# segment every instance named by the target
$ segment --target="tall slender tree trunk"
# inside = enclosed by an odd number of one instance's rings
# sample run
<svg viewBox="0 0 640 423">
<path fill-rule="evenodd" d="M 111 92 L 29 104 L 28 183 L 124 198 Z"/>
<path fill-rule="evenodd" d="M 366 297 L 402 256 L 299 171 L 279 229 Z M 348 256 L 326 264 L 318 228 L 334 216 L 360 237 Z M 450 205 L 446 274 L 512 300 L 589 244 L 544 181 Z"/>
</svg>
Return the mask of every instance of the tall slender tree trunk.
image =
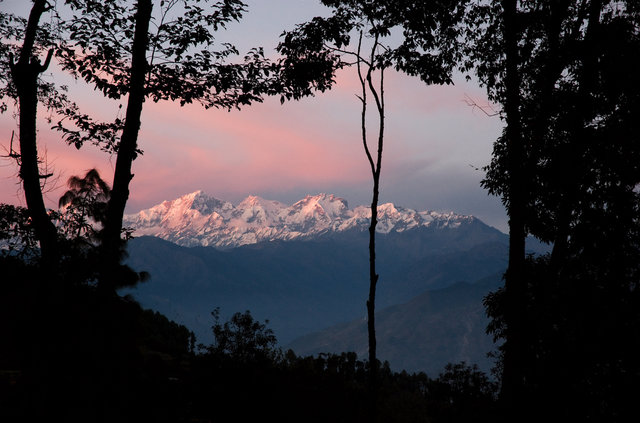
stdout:
<svg viewBox="0 0 640 423">
<path fill-rule="evenodd" d="M 132 49 L 132 61 L 130 73 L 129 92 L 125 123 L 118 149 L 111 196 L 107 206 L 105 223 L 103 232 L 102 247 L 104 252 L 106 277 L 101 281 L 102 287 L 112 290 L 114 282 L 109 271 L 119 264 L 121 257 L 121 235 L 124 211 L 129 195 L 129 184 L 133 177 L 132 170 L 132 164 L 137 155 L 137 143 L 138 135 L 141 124 L 141 116 L 145 95 L 145 80 L 147 72 L 147 64 L 146 55 L 149 43 L 148 34 L 152 8 L 152 0 L 138 0 L 135 18 L 136 23 Z"/>
<path fill-rule="evenodd" d="M 506 331 L 501 398 L 506 407 L 507 417 L 512 419 L 522 412 L 522 406 L 524 399 L 524 385 L 523 370 L 525 366 L 523 336 L 525 317 L 525 299 L 526 291 L 524 275 L 525 255 L 525 227 L 524 216 L 525 208 L 524 151 L 520 110 L 520 88 L 518 40 L 517 0 L 502 0 L 503 12 L 503 38 L 505 45 L 506 66 L 505 85 L 505 96 L 506 130 L 509 182 L 508 188 L 509 244 L 509 261 L 505 279 L 506 307 L 505 313 Z"/>
<path fill-rule="evenodd" d="M 371 369 L 371 377 L 373 386 L 377 385 L 377 375 L 378 371 L 377 356 L 377 349 L 375 327 L 375 301 L 377 284 L 379 277 L 376 270 L 376 252 L 375 243 L 376 239 L 377 215 L 377 210 L 379 198 L 379 193 L 382 155 L 384 136 L 384 110 L 383 69 L 381 69 L 381 79 L 380 92 L 378 93 L 373 86 L 370 71 L 367 77 L 370 89 L 375 99 L 379 117 L 379 128 L 377 148 L 377 155 L 375 165 L 372 169 L 373 185 L 373 190 L 371 208 L 371 221 L 369 229 L 369 247 L 370 277 L 369 297 L 367 302 L 368 320 L 369 350 L 369 358 Z"/>
<path fill-rule="evenodd" d="M 40 173 L 37 143 L 37 127 L 38 83 L 39 77 L 49 66 L 53 51 L 49 51 L 43 65 L 35 54 L 35 41 L 41 17 L 50 7 L 46 0 L 35 0 L 31 9 L 24 35 L 24 40 L 17 62 L 10 58 L 11 77 L 17 91 L 19 106 L 19 159 L 20 165 L 19 176 L 22 181 L 28 212 L 39 244 L 43 271 L 34 278 L 23 281 L 36 288 L 33 292 L 34 305 L 28 323 L 34 341 L 25 348 L 25 363 L 23 368 L 25 379 L 32 381 L 25 388 L 29 394 L 34 393 L 33 387 L 37 386 L 37 393 L 43 397 L 43 401 L 36 401 L 28 411 L 30 416 L 51 414 L 52 410 L 50 399 L 56 392 L 52 388 L 56 379 L 56 360 L 58 351 L 52 350 L 54 334 L 58 326 L 62 292 L 59 288 L 55 267 L 58 263 L 59 254 L 58 250 L 57 231 L 47 212 L 44 202 L 41 181 L 47 176 Z"/>
<path fill-rule="evenodd" d="M 38 79 L 41 73 L 47 69 L 50 62 L 53 50 L 49 51 L 44 64 L 34 55 L 34 46 L 36 34 L 41 16 L 49 7 L 45 0 L 36 0 L 30 12 L 23 45 L 17 62 L 15 64 L 12 58 L 10 63 L 12 79 L 16 87 L 19 101 L 19 129 L 20 163 L 19 175 L 22 181 L 27 207 L 35 230 L 36 236 L 40 243 L 42 262 L 47 266 L 55 263 L 57 255 L 57 232 L 47 213 L 43 198 L 41 186 L 41 176 L 38 164 L 36 125 L 38 98 Z"/>
<path fill-rule="evenodd" d="M 371 220 L 369 228 L 369 273 L 370 279 L 368 299 L 366 303 L 368 316 L 368 350 L 370 369 L 371 386 L 376 386 L 377 382 L 377 348 L 375 326 L 375 307 L 376 287 L 379 276 L 376 271 L 376 256 L 375 243 L 377 220 L 377 211 L 379 192 L 379 174 L 374 176 L 374 183 L 371 207 Z"/>
<path fill-rule="evenodd" d="M 379 193 L 379 173 L 374 175 L 374 181 L 373 194 L 371 206 L 371 221 L 369 229 L 369 273 L 370 277 L 369 294 L 366 304 L 368 318 L 367 322 L 368 332 L 369 377 L 370 393 L 370 398 L 371 404 L 369 409 L 371 422 L 377 421 L 378 407 L 378 371 L 377 348 L 375 326 L 375 307 L 376 287 L 379 276 L 376 272 L 376 263 L 375 240 L 377 221 L 377 209 Z"/>
<path fill-rule="evenodd" d="M 373 182 L 373 190 L 371 206 L 371 219 L 369 229 L 369 295 L 366 303 L 367 309 L 367 314 L 369 370 L 370 405 L 369 410 L 369 417 L 372 422 L 376 421 L 378 417 L 378 372 L 377 347 L 375 325 L 375 307 L 376 289 L 379 276 L 376 270 L 376 247 L 375 247 L 380 180 L 385 125 L 384 80 L 384 68 L 380 68 L 380 83 L 379 90 L 374 86 L 372 78 L 373 66 L 378 46 L 378 36 L 375 37 L 371 51 L 366 75 L 362 75 L 361 62 L 361 54 L 362 32 L 358 44 L 357 54 L 358 58 L 357 69 L 362 91 L 360 98 L 362 104 L 361 115 L 361 130 L 363 146 L 370 166 Z M 377 153 L 374 160 L 368 145 L 366 123 L 367 101 L 367 90 L 371 93 L 375 101 L 378 117 Z"/>
</svg>

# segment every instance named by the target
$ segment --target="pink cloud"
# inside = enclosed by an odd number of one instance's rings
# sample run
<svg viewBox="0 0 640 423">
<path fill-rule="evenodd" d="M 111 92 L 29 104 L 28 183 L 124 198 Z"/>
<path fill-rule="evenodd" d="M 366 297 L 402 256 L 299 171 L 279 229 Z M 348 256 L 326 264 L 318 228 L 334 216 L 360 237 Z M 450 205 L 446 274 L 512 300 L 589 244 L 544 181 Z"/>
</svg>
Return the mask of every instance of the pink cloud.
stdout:
<svg viewBox="0 0 640 423">
<path fill-rule="evenodd" d="M 356 96 L 359 92 L 357 77 L 351 70 L 338 73 L 336 87 L 329 92 L 295 102 L 280 104 L 277 98 L 269 98 L 262 104 L 255 104 L 240 111 L 206 110 L 196 105 L 181 107 L 173 103 L 146 103 L 143 112 L 139 144 L 144 153 L 135 163 L 128 211 L 134 211 L 197 189 L 202 189 L 213 195 L 241 198 L 249 194 L 318 190 L 328 191 L 341 187 L 359 187 L 364 192 L 369 193 L 371 177 L 360 139 L 360 104 Z M 452 139 L 459 136 L 461 128 L 468 128 L 466 137 L 474 136 L 485 120 L 475 118 L 462 100 L 465 87 L 427 87 L 416 78 L 408 78 L 393 72 L 387 72 L 387 133 L 382 178 L 388 177 L 390 181 L 410 168 L 418 175 L 425 169 L 432 169 L 460 154 L 460 142 Z M 62 187 L 50 194 L 50 206 L 59 197 L 69 176 L 97 167 L 105 179 L 111 184 L 114 159 L 90 144 L 79 150 L 68 146 L 41 121 L 41 141 L 61 178 Z M 82 96 L 84 110 L 108 120 L 118 113 L 117 103 L 105 101 L 95 94 Z M 15 203 L 15 168 L 0 167 L 0 200 Z M 15 123 L 5 115 L 0 117 L 0 137 L 6 139 Z M 370 141 L 374 149 L 377 118 L 370 107 Z M 485 155 L 490 153 L 490 144 Z"/>
<path fill-rule="evenodd" d="M 288 189 L 310 184 L 360 181 L 368 177 L 353 159 L 354 153 L 360 156 L 360 145 L 343 139 L 344 135 L 339 128 L 333 128 L 325 123 L 306 117 L 290 105 L 280 106 L 277 101 L 268 100 L 265 104 L 256 105 L 241 112 L 228 112 L 216 110 L 204 110 L 194 106 L 181 108 L 169 103 L 147 106 L 148 115 L 143 124 L 140 143 L 146 153 L 135 166 L 138 171 L 133 183 L 139 188 L 152 188 L 152 181 L 157 181 L 157 190 L 163 190 L 162 185 L 180 187 L 189 186 L 193 189 L 236 191 L 246 194 L 274 188 Z M 176 130 L 177 125 L 183 130 Z"/>
</svg>

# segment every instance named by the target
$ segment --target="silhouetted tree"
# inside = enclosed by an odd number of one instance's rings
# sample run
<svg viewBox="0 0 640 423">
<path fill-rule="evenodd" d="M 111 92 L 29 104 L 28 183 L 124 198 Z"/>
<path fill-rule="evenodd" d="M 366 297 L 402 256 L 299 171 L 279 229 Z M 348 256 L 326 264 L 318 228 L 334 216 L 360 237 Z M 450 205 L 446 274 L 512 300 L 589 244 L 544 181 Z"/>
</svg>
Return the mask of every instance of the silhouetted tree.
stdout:
<svg viewBox="0 0 640 423">
<path fill-rule="evenodd" d="M 379 198 L 380 181 L 385 124 L 384 72 L 386 65 L 374 65 L 379 59 L 379 49 L 385 49 L 379 43 L 379 36 L 374 24 L 370 21 L 372 31 L 377 33 L 373 36 L 373 43 L 369 57 L 365 60 L 361 55 L 361 37 L 358 44 L 357 63 L 358 76 L 362 89 L 360 99 L 362 105 L 361 120 L 362 142 L 370 166 L 373 182 L 373 192 L 371 204 L 371 222 L 369 228 L 369 273 L 370 279 L 369 294 L 367 302 L 369 355 L 369 363 L 373 389 L 376 390 L 378 365 L 377 354 L 377 346 L 375 330 L 375 305 L 376 289 L 379 276 L 376 270 L 376 256 L 375 239 L 378 216 L 377 210 Z M 377 153 L 374 159 L 369 148 L 368 142 L 366 112 L 367 114 L 367 90 L 373 95 L 378 115 Z M 376 66 L 379 71 L 379 88 L 375 88 L 372 76 Z M 362 72 L 362 62 L 368 63 L 365 74 Z"/>
<path fill-rule="evenodd" d="M 214 340 L 213 344 L 205 348 L 209 354 L 218 355 L 227 355 L 240 362 L 249 362 L 277 360 L 280 353 L 276 346 L 277 340 L 272 330 L 267 328 L 268 320 L 262 323 L 253 319 L 249 310 L 243 313 L 237 312 L 227 322 L 221 323 L 219 307 L 212 312 L 214 323 L 212 329 Z"/>
<path fill-rule="evenodd" d="M 51 9 L 52 5 L 47 0 L 35 0 L 27 22 L 4 13 L 0 17 L 0 30 L 3 40 L 1 49 L 2 57 L 0 84 L 0 97 L 3 101 L 1 111 L 6 111 L 5 97 L 9 96 L 15 99 L 19 107 L 19 143 L 20 149 L 17 155 L 19 167 L 19 176 L 22 182 L 27 206 L 40 246 L 43 262 L 53 265 L 57 256 L 57 235 L 56 230 L 47 213 L 42 195 L 41 182 L 51 175 L 42 174 L 39 165 L 36 136 L 36 120 L 39 95 L 51 87 L 40 83 L 40 76 L 48 69 L 54 50 L 54 29 L 49 25 L 41 25 L 40 20 L 43 14 Z M 38 56 L 48 49 L 43 63 Z M 22 41 L 19 48 L 11 42 Z"/>
<path fill-rule="evenodd" d="M 441 422 L 494 422 L 496 417 L 495 398 L 497 394 L 497 383 L 491 380 L 474 365 L 470 366 L 462 362 L 457 364 L 449 363 L 436 379 L 429 381 L 427 385 L 427 398 L 428 404 L 427 408 L 430 421 Z"/>
<path fill-rule="evenodd" d="M 69 1 L 76 14 L 67 26 L 72 42 L 58 53 L 63 68 L 92 85 L 106 96 L 117 100 L 128 95 L 124 122 L 118 121 L 105 127 L 94 122 L 71 108 L 65 116 L 76 124 L 75 128 L 65 128 L 62 123 L 58 127 L 63 130 L 68 142 L 80 146 L 87 141 L 96 142 L 109 151 L 115 151 L 117 156 L 111 196 L 107 206 L 102 239 L 105 262 L 105 272 L 120 259 L 122 219 L 129 192 L 129 183 L 133 177 L 132 164 L 139 153 L 138 140 L 141 112 L 145 99 L 178 101 L 182 105 L 197 101 L 208 107 L 237 107 L 261 100 L 261 95 L 270 89 L 267 76 L 270 65 L 264 58 L 261 49 L 252 50 L 241 64 L 225 64 L 225 59 L 238 52 L 231 44 L 222 44 L 220 50 L 213 50 L 215 32 L 240 19 L 246 7 L 241 1 L 229 0 L 214 3 L 205 1 L 191 0 L 184 2 L 162 1 L 154 21 L 152 0 L 139 0 L 134 5 L 125 1 L 106 2 L 90 0 Z M 107 291 L 116 286 L 108 276 L 104 281 Z"/>
<path fill-rule="evenodd" d="M 506 340 L 503 349 L 502 398 L 510 405 L 511 417 L 519 416 L 523 406 L 534 401 L 541 403 L 560 410 L 567 416 L 616 420 L 625 396 L 605 392 L 626 379 L 620 375 L 633 373 L 635 364 L 622 358 L 635 347 L 622 341 L 626 336 L 614 328 L 626 327 L 627 333 L 636 333 L 637 314 L 630 311 L 638 274 L 638 164 L 638 66 L 627 58 L 638 55 L 638 5 L 634 2 L 593 1 L 528 2 L 487 2 L 475 9 L 482 17 L 476 34 L 477 72 L 493 99 L 502 104 L 507 127 L 495 145 L 494 156 L 484 183 L 491 193 L 501 195 L 511 219 L 511 244 L 519 246 L 507 273 L 505 291 L 487 299 L 494 322 L 490 329 Z M 554 246 L 549 258 L 524 261 L 523 239 L 527 232 Z M 608 312 L 607 323 L 587 317 Z M 609 369 L 605 378 L 600 365 Z M 592 349 L 593 343 L 607 347 Z M 599 393 L 588 386 L 600 386 Z M 562 395 L 563 401 L 551 400 Z"/>
<path fill-rule="evenodd" d="M 191 342 L 195 335 L 185 327 L 170 320 L 165 316 L 157 312 L 150 310 L 143 310 L 140 315 L 138 325 L 140 333 L 139 344 L 150 352 L 163 353 L 171 354 L 173 357 L 182 358 L 187 355 L 194 353 Z"/>
<path fill-rule="evenodd" d="M 59 200 L 60 211 L 50 213 L 59 231 L 60 263 L 58 276 L 67 283 L 73 282 L 82 285 L 88 283 L 93 283 L 103 276 L 101 272 L 104 258 L 100 242 L 100 233 L 105 220 L 106 209 L 110 194 L 110 189 L 106 182 L 102 180 L 97 170 L 91 169 L 81 179 L 78 175 L 70 177 L 68 181 L 69 188 Z M 113 265 L 110 270 L 111 274 L 117 277 L 119 287 L 132 286 L 139 282 L 147 280 L 149 276 L 147 272 L 136 272 L 128 266 L 119 262 Z M 125 241 L 130 238 L 130 229 L 123 230 Z"/>
<path fill-rule="evenodd" d="M 84 113 L 62 93 L 58 91 L 48 99 L 62 118 L 55 127 L 62 132 L 67 142 L 79 148 L 88 141 L 117 156 L 112 191 L 107 205 L 101 238 L 105 265 L 103 283 L 105 291 L 112 291 L 118 282 L 107 274 L 122 257 L 122 219 L 132 177 L 132 162 L 141 152 L 138 145 L 141 112 L 145 99 L 178 101 L 181 105 L 197 101 L 206 107 L 236 108 L 261 100 L 264 94 L 286 94 L 290 89 L 280 79 L 277 65 L 266 60 L 260 48 L 253 49 L 237 64 L 231 58 L 239 52 L 230 43 L 215 44 L 215 33 L 234 21 L 238 21 L 246 10 L 246 5 L 239 0 L 210 1 L 206 0 L 160 1 L 155 14 L 152 0 L 126 1 L 66 0 L 57 7 L 69 6 L 62 19 L 55 14 L 56 34 L 45 24 L 40 24 L 40 17 L 46 12 L 54 12 L 53 5 L 45 1 L 35 1 L 26 31 L 19 27 L 23 21 L 7 13 L 1 13 L 0 28 L 7 41 L 2 44 L 2 52 L 18 51 L 20 59 L 15 63 L 11 60 L 12 78 L 0 79 L 2 98 L 15 97 L 25 104 L 19 109 L 26 122 L 19 125 L 24 134 L 20 136 L 21 148 L 19 155 L 28 208 L 32 214 L 44 256 L 55 254 L 55 229 L 48 218 L 38 183 L 43 175 L 38 171 L 35 132 L 37 93 L 50 86 L 38 79 L 50 61 L 54 51 L 62 68 L 77 78 L 81 78 L 111 99 L 128 98 L 124 119 L 118 118 L 112 122 L 98 122 Z M 35 55 L 49 47 L 45 64 L 41 66 Z M 22 42 L 24 46 L 17 50 L 15 42 Z"/>
<path fill-rule="evenodd" d="M 83 178 L 76 176 L 70 177 L 67 183 L 70 189 L 65 192 L 59 200 L 59 207 L 64 208 L 63 214 L 65 221 L 64 229 L 72 236 L 77 238 L 84 237 L 91 242 L 96 242 L 99 228 L 95 225 L 100 225 L 104 222 L 107 202 L 110 196 L 110 188 L 101 178 L 97 169 L 92 169 L 87 172 Z"/>
<path fill-rule="evenodd" d="M 329 18 L 317 17 L 307 23 L 298 25 L 294 31 L 284 33 L 278 49 L 285 57 L 281 63 L 286 80 L 297 89 L 296 95 L 307 95 L 316 90 L 324 91 L 332 85 L 335 70 L 350 65 L 356 66 L 361 87 L 359 98 L 362 104 L 361 121 L 362 139 L 373 180 L 373 191 L 371 207 L 371 224 L 369 230 L 370 283 L 369 296 L 367 302 L 371 389 L 375 392 L 377 368 L 375 326 L 375 298 L 378 279 L 375 263 L 375 238 L 383 145 L 384 141 L 384 70 L 392 66 L 410 75 L 417 75 L 428 84 L 438 84 L 451 83 L 451 73 L 459 56 L 457 41 L 465 1 L 429 2 L 401 1 L 354 1 L 348 0 L 330 1 L 321 2 L 333 9 Z M 377 151 L 373 154 L 367 142 L 367 92 L 374 98 L 378 119 Z M 402 32 L 399 43 L 394 47 L 383 44 L 382 39 L 390 36 L 394 30 Z M 353 33 L 358 35 L 357 45 L 349 47 Z M 371 45 L 364 54 L 362 41 L 369 39 Z M 379 81 L 374 83 L 374 73 L 379 73 Z M 373 395 L 373 410 L 376 401 Z"/>
</svg>

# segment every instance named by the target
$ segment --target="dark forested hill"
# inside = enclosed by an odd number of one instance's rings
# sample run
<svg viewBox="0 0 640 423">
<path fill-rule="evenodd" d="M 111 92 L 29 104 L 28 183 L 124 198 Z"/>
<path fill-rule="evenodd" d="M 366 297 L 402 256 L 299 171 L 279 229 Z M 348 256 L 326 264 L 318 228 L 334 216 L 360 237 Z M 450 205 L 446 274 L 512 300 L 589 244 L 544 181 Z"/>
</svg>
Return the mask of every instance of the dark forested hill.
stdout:
<svg viewBox="0 0 640 423">
<path fill-rule="evenodd" d="M 208 247 L 181 247 L 158 238 L 143 237 L 132 240 L 129 246 L 129 263 L 137 270 L 145 270 L 151 274 L 151 279 L 130 292 L 145 306 L 159 311 L 194 330 L 200 342 L 210 343 L 211 310 L 220 306 L 222 316 L 227 317 L 238 311 L 250 310 L 258 320 L 268 319 L 281 344 L 285 345 L 298 337 L 365 316 L 365 301 L 368 283 L 367 268 L 368 264 L 366 232 L 353 231 L 331 236 L 320 237 L 312 241 L 279 241 L 255 244 L 223 251 Z M 378 301 L 378 309 L 409 302 L 413 298 L 430 290 L 448 287 L 458 282 L 473 281 L 502 272 L 506 264 L 506 236 L 498 231 L 478 222 L 465 228 L 427 228 L 399 233 L 379 234 L 378 253 L 380 279 Z M 421 322 L 412 322 L 414 327 Z"/>
<path fill-rule="evenodd" d="M 309 240 L 263 242 L 224 250 L 207 247 L 183 247 L 155 237 L 134 238 L 129 244 L 129 264 L 136 270 L 149 272 L 152 278 L 129 292 L 145 307 L 157 310 L 194 331 L 200 343 L 211 343 L 212 310 L 219 306 L 222 319 L 227 319 L 235 312 L 249 310 L 257 320 L 268 320 L 282 346 L 292 346 L 298 354 L 350 350 L 362 352 L 366 345 L 364 327 L 357 321 L 366 317 L 365 303 L 368 290 L 368 239 L 366 231 L 352 230 L 338 233 L 326 233 Z M 451 227 L 427 227 L 378 235 L 377 256 L 380 277 L 377 300 L 380 357 L 390 361 L 394 369 L 438 371 L 447 362 L 463 360 L 478 364 L 486 371 L 490 366 L 485 354 L 493 348 L 490 338 L 483 333 L 487 323 L 481 301 L 483 296 L 500 283 L 500 277 L 506 266 L 508 236 L 476 219 L 467 224 Z M 532 251 L 542 251 L 545 247 L 532 243 Z"/>
</svg>

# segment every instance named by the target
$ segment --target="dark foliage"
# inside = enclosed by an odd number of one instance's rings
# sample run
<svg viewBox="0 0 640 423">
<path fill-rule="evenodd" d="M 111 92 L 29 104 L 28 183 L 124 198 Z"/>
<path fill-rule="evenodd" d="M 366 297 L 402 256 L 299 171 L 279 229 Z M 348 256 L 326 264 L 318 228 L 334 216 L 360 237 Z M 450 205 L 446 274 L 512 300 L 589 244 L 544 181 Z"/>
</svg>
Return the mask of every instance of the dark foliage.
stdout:
<svg viewBox="0 0 640 423">
<path fill-rule="evenodd" d="M 487 375 L 478 370 L 477 366 L 468 366 L 464 362 L 455 364 L 448 364 L 438 378 L 431 382 L 428 397 L 428 404 L 429 414 L 433 421 L 444 422 L 495 422 L 497 408 L 494 403 L 497 390 L 497 384 L 489 379 Z"/>
<path fill-rule="evenodd" d="M 633 408 L 633 398 L 640 379 L 637 363 L 628 356 L 637 356 L 640 331 L 637 298 L 640 263 L 639 167 L 638 116 L 639 111 L 638 62 L 629 58 L 640 55 L 637 2 L 596 0 L 586 1 L 529 2 L 501 1 L 481 3 L 472 9 L 469 52 L 480 80 L 488 89 L 489 97 L 502 105 L 506 128 L 495 144 L 493 158 L 483 184 L 493 194 L 500 195 L 510 216 L 511 244 L 517 246 L 528 233 L 554 246 L 548 257 L 525 259 L 524 250 L 514 251 L 506 277 L 507 288 L 488 297 L 486 303 L 493 322 L 488 330 L 504 341 L 501 364 L 504 404 L 511 408 L 511 418 L 520 417 L 522 407 L 534 410 L 523 418 L 535 420 L 554 411 L 559 418 L 598 421 L 625 421 Z"/>
<path fill-rule="evenodd" d="M 26 264 L 14 257 L 2 258 L 2 267 L 8 277 L 3 279 L 3 295 L 0 299 L 2 353 L 0 357 L 0 417 L 4 421 L 31 421 L 41 419 L 75 422 L 126 421 L 174 422 L 179 421 L 268 421 L 352 422 L 365 421 L 368 403 L 367 386 L 368 363 L 357 360 L 355 353 L 321 354 L 316 357 L 298 357 L 290 351 L 284 354 L 276 346 L 276 341 L 266 325 L 253 320 L 249 312 L 238 313 L 228 322 L 215 321 L 213 328 L 215 343 L 194 355 L 192 333 L 153 311 L 143 310 L 128 298 L 105 298 L 90 286 L 74 286 L 61 291 L 40 282 L 51 282 L 50 275 L 42 275 L 38 267 Z M 422 374 L 393 373 L 386 363 L 380 367 L 379 421 L 392 422 L 463 422 L 469 416 L 491 416 L 494 402 L 494 389 L 477 370 L 460 364 L 448 367 L 440 377 L 433 380 Z"/>
<path fill-rule="evenodd" d="M 284 57 L 280 64 L 283 71 L 283 79 L 293 90 L 284 94 L 282 100 L 300 97 L 328 89 L 333 85 L 336 70 L 346 66 L 354 65 L 356 61 L 356 43 L 351 38 L 362 30 L 366 38 L 381 40 L 396 32 L 400 41 L 395 45 L 386 45 L 383 54 L 379 54 L 371 64 L 378 69 L 392 67 L 409 75 L 420 77 L 427 84 L 452 84 L 451 75 L 461 54 L 460 36 L 463 30 L 461 25 L 467 0 L 451 0 L 435 2 L 324 0 L 323 4 L 333 9 L 330 18 L 316 17 L 309 22 L 297 25 L 295 30 L 284 32 L 278 50 Z"/>
<path fill-rule="evenodd" d="M 162 2 L 151 10 L 151 19 L 144 50 L 146 73 L 142 88 L 144 96 L 156 102 L 163 100 L 178 101 L 181 105 L 198 102 L 207 107 L 235 108 L 262 100 L 262 96 L 281 84 L 276 80 L 275 65 L 266 59 L 261 48 L 252 49 L 239 61 L 233 59 L 240 54 L 232 44 L 216 42 L 216 33 L 224 30 L 228 25 L 241 19 L 247 6 L 239 0 L 228 0 L 216 2 L 204 0 L 190 0 L 183 2 L 169 0 Z M 73 17 L 64 22 L 62 27 L 69 40 L 55 52 L 63 68 L 77 78 L 82 79 L 109 98 L 120 99 L 128 94 L 132 88 L 131 63 L 134 55 L 133 44 L 138 6 L 132 2 L 120 0 L 108 2 L 89 0 L 67 0 L 74 13 Z M 60 111 L 63 118 L 55 127 L 62 131 L 67 142 L 80 148 L 86 141 L 97 144 L 107 151 L 118 151 L 118 133 L 125 127 L 122 118 L 110 123 L 96 122 L 76 107 L 69 107 Z"/>
<path fill-rule="evenodd" d="M 551 262 L 551 255 L 527 259 L 526 288 L 527 294 L 523 338 L 525 346 L 525 365 L 521 370 L 526 381 L 525 392 L 531 402 L 539 405 L 531 415 L 534 419 L 552 412 L 560 418 L 601 421 L 629 421 L 639 391 L 637 386 L 640 370 L 636 357 L 640 354 L 640 346 L 637 340 L 640 335 L 640 303 L 636 288 L 627 283 L 617 272 L 604 273 L 605 266 L 601 263 L 588 263 L 577 257 L 565 264 L 572 269 L 558 276 Z M 488 329 L 497 338 L 504 338 L 504 314 L 505 300 L 504 291 L 500 290 L 485 298 L 488 313 L 493 320 Z M 638 278 L 637 274 L 631 276 L 634 281 Z"/>
<path fill-rule="evenodd" d="M 97 243 L 100 226 L 104 221 L 106 208 L 110 193 L 110 188 L 101 178 L 96 169 L 90 169 L 83 178 L 76 176 L 70 177 L 68 181 L 69 190 L 65 192 L 59 200 L 59 206 L 64 210 L 60 218 L 64 220 L 61 226 L 64 230 L 68 238 L 82 238 L 91 243 Z"/>
<path fill-rule="evenodd" d="M 194 347 L 195 339 L 194 334 L 185 327 L 174 322 L 158 312 L 150 310 L 143 310 L 139 317 L 139 324 L 140 334 L 139 343 L 148 351 L 167 354 L 176 357 L 181 357 L 187 354 L 194 353 Z"/>
<path fill-rule="evenodd" d="M 34 265 L 30 265 L 11 257 L 5 257 L 1 263 L 3 271 L 1 304 L 2 360 L 2 403 L 0 407 L 3 421 L 30 421 L 46 419 L 73 421 L 89 420 L 98 421 L 97 415 L 117 417 L 127 415 L 128 403 L 135 394 L 135 369 L 138 365 L 139 357 L 135 347 L 137 338 L 136 321 L 140 308 L 130 300 L 98 296 L 94 288 L 85 284 L 71 284 Z"/>
<path fill-rule="evenodd" d="M 32 259 L 38 256 L 38 248 L 37 240 L 29 222 L 29 214 L 27 209 L 22 207 L 5 204 L 0 204 L 0 256 L 15 255 L 22 259 Z"/>
<path fill-rule="evenodd" d="M 368 362 L 358 361 L 355 353 L 323 354 L 313 357 L 298 357 L 290 350 L 284 354 L 276 348 L 275 341 L 266 325 L 253 320 L 249 312 L 235 314 L 229 322 L 219 323 L 214 311 L 214 344 L 206 348 L 204 353 L 193 358 L 189 382 L 182 385 L 189 390 L 192 407 L 192 418 L 246 421 L 263 420 L 324 422 L 328 421 L 347 422 L 369 421 Z M 385 362 L 380 366 L 379 421 L 390 422 L 462 422 L 471 415 L 491 417 L 493 410 L 495 387 L 477 369 L 461 364 L 449 366 L 438 379 L 430 379 L 424 374 L 393 373 Z"/>
<path fill-rule="evenodd" d="M 214 319 L 213 331 L 214 343 L 208 347 L 204 347 L 208 354 L 215 356 L 230 356 L 239 362 L 255 362 L 276 360 L 278 353 L 276 349 L 277 340 L 272 330 L 266 327 L 267 321 L 263 324 L 253 319 L 249 311 L 242 313 L 235 313 L 228 322 L 220 323 L 219 307 L 211 313 Z"/>
</svg>

